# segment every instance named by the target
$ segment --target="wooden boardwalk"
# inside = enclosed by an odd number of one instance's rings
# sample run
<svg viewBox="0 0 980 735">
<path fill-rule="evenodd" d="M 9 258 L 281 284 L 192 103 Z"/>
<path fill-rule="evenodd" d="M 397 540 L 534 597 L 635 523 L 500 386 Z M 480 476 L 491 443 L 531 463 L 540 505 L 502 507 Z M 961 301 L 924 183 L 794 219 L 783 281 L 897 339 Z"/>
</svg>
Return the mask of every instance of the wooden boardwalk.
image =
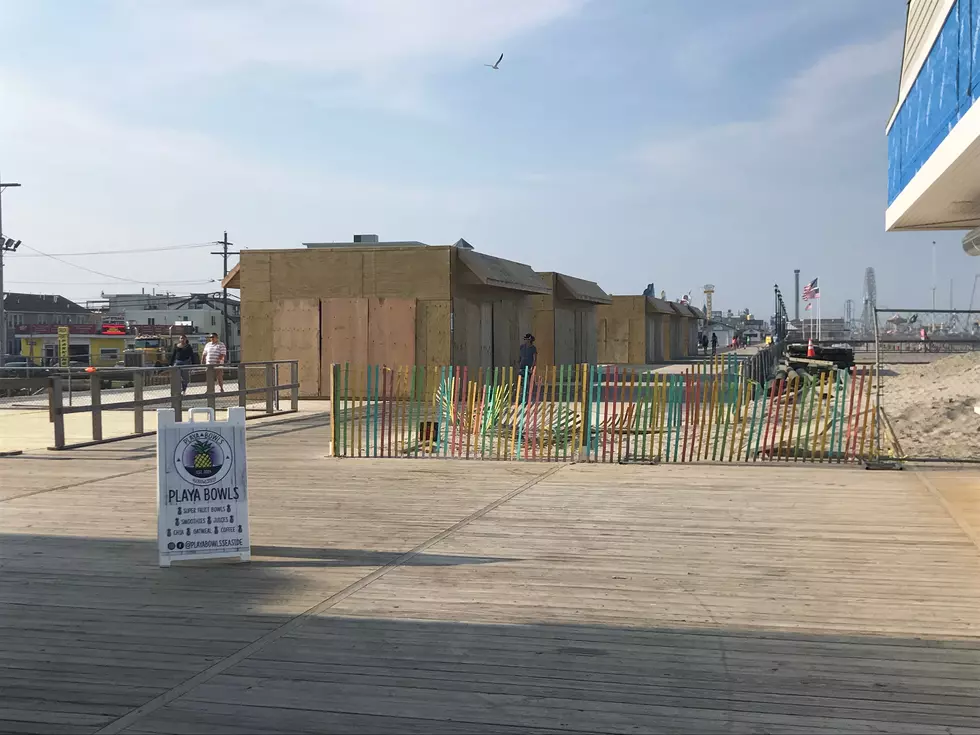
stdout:
<svg viewBox="0 0 980 735">
<path fill-rule="evenodd" d="M 249 428 L 254 562 L 244 565 L 156 567 L 153 458 L 149 441 L 129 442 L 56 455 L 0 460 L 0 732 L 53 733 L 273 732 L 452 733 L 840 732 L 980 733 L 980 480 L 975 472 L 875 473 L 850 468 L 786 466 L 608 466 L 393 460 L 334 460 L 326 457 L 329 428 L 307 419 Z"/>
</svg>

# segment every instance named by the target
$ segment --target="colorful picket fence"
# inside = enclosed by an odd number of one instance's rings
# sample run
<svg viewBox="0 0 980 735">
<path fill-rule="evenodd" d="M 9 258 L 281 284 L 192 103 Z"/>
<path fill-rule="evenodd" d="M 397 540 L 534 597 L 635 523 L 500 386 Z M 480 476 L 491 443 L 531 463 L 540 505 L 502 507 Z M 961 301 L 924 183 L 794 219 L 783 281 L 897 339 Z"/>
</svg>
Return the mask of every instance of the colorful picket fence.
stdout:
<svg viewBox="0 0 980 735">
<path fill-rule="evenodd" d="M 872 369 L 863 367 L 812 376 L 802 375 L 760 383 L 747 377 L 743 364 L 732 356 L 721 356 L 677 375 L 614 366 L 580 365 L 551 366 L 520 372 L 512 368 L 470 370 L 465 367 L 429 366 L 332 366 L 333 431 L 332 454 L 339 457 L 393 457 L 602 462 L 736 462 L 785 461 L 853 462 L 871 458 L 875 427 L 872 400 Z"/>
</svg>

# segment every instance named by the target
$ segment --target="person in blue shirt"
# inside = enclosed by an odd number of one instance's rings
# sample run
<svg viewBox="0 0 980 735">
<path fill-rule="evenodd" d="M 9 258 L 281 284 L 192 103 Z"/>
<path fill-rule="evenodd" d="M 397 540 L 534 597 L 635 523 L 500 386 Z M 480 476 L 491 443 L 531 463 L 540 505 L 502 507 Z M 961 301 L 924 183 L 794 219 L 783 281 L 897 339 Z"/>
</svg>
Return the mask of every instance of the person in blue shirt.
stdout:
<svg viewBox="0 0 980 735">
<path fill-rule="evenodd" d="M 529 333 L 524 336 L 524 340 L 519 349 L 519 372 L 523 375 L 526 369 L 529 374 L 536 366 L 537 358 L 537 350 L 534 344 L 535 339 L 533 335 Z"/>
</svg>

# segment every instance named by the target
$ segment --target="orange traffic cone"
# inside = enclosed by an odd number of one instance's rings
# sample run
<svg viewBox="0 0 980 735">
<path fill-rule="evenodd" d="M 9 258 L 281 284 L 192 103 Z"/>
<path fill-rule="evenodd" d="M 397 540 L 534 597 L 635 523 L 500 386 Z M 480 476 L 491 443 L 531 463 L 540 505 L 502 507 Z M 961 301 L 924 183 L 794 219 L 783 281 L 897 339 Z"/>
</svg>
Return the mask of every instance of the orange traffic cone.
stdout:
<svg viewBox="0 0 980 735">
<path fill-rule="evenodd" d="M 814 346 L 812 338 L 810 338 L 808 343 L 807 354 L 807 358 L 816 358 Z"/>
</svg>

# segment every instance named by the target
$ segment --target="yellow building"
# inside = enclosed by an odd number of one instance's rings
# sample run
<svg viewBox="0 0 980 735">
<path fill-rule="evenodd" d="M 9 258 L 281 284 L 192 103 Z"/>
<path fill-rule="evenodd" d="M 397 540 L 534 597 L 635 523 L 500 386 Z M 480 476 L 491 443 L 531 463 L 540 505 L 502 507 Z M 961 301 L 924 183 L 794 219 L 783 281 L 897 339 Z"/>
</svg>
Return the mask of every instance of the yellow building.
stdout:
<svg viewBox="0 0 980 735">
<path fill-rule="evenodd" d="M 71 363 L 97 367 L 113 367 L 122 362 L 128 338 L 124 335 L 104 335 L 98 332 L 99 328 L 92 325 L 69 325 L 69 359 Z M 58 364 L 58 325 L 32 325 L 18 328 L 16 336 L 20 344 L 20 354 L 32 360 L 37 364 L 54 365 Z"/>
</svg>

